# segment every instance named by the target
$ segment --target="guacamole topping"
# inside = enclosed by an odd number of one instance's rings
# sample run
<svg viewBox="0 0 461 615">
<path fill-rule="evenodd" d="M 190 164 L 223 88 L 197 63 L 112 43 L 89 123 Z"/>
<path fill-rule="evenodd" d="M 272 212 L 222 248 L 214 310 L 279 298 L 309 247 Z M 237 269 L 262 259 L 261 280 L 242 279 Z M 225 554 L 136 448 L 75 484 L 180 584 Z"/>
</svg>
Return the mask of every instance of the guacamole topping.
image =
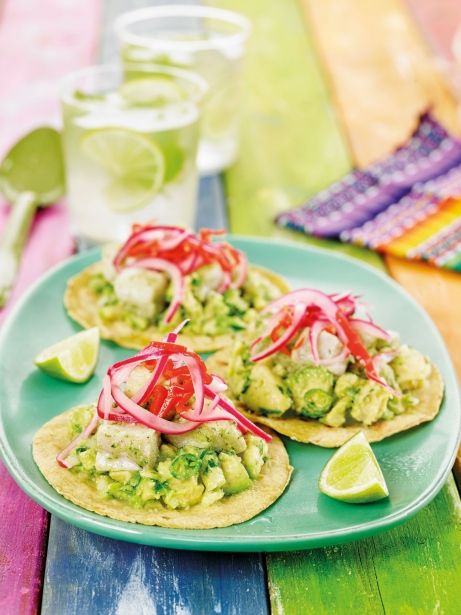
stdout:
<svg viewBox="0 0 461 615">
<path fill-rule="evenodd" d="M 66 296 L 66 304 L 72 316 L 85 326 L 95 321 L 103 331 L 114 332 L 111 337 L 117 337 L 117 327 L 124 326 L 134 339 L 146 335 L 147 339 L 153 339 L 152 330 L 162 335 L 171 330 L 185 319 L 189 321 L 182 334 L 187 336 L 213 338 L 237 333 L 245 329 L 255 318 L 257 313 L 286 289 L 276 275 L 247 265 L 245 254 L 222 241 L 212 241 L 212 235 L 223 232 L 203 229 L 196 235 L 178 227 L 148 226 L 135 226 L 132 235 L 122 247 L 110 245 L 103 248 L 102 261 L 88 276 L 79 275 L 70 283 Z M 85 316 L 89 308 L 82 304 L 95 302 L 94 316 Z M 77 279 L 88 286 L 87 293 L 77 283 Z M 209 350 L 201 346 L 198 350 Z"/>
<path fill-rule="evenodd" d="M 236 342 L 231 353 L 219 352 L 207 361 L 210 369 L 228 379 L 231 394 L 248 416 L 297 440 L 328 446 L 338 446 L 362 428 L 371 442 L 431 419 L 438 413 L 443 392 L 443 384 L 437 368 L 420 352 L 401 343 L 397 335 L 378 326 L 369 318 L 358 317 L 361 307 L 357 298 L 350 294 L 327 295 L 312 289 L 302 289 L 288 294 L 264 308 L 252 339 L 242 339 Z"/>
<path fill-rule="evenodd" d="M 285 448 L 279 438 L 259 428 L 239 412 L 223 394 L 227 387 L 221 379 L 209 373 L 199 356 L 177 343 L 180 326 L 160 342 L 153 342 L 136 355 L 113 365 L 107 371 L 97 403 L 76 407 L 53 418 L 39 429 L 33 440 L 33 457 L 44 476 L 61 495 L 83 508 L 121 521 L 185 529 L 224 527 L 250 519 L 271 505 L 283 492 L 289 482 L 292 470 Z"/>
<path fill-rule="evenodd" d="M 135 508 L 141 508 L 157 502 L 169 509 L 185 509 L 200 504 L 207 505 L 250 488 L 261 472 L 268 456 L 268 443 L 261 438 L 249 433 L 242 434 L 233 421 L 214 421 L 205 423 L 187 434 L 171 436 L 157 432 L 143 425 L 99 420 L 96 428 L 90 436 L 80 441 L 67 458 L 71 464 L 69 471 L 93 486 L 98 493 L 106 498 L 120 500 Z M 69 436 L 83 432 L 95 413 L 95 406 L 81 406 L 73 410 L 69 418 Z"/>
<path fill-rule="evenodd" d="M 105 497 L 118 499 L 138 508 L 156 500 L 169 509 L 182 509 L 202 503 L 208 504 L 250 488 L 261 472 L 267 458 L 270 436 L 237 411 L 221 394 L 227 388 L 222 380 L 209 374 L 199 356 L 176 343 L 179 330 L 170 333 L 164 341 L 152 343 L 135 356 L 115 364 L 108 369 L 97 404 L 79 407 L 71 413 L 68 424 L 70 442 L 55 458 L 60 466 L 94 484 L 95 489 Z"/>
</svg>

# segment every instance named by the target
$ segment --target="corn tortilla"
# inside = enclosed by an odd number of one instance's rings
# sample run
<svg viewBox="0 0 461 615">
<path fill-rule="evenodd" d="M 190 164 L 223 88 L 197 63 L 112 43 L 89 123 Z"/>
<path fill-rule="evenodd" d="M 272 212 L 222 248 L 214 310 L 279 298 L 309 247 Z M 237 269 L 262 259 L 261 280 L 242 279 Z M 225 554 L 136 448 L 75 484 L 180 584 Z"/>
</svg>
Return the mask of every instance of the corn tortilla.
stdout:
<svg viewBox="0 0 461 615">
<path fill-rule="evenodd" d="M 440 371 L 431 363 L 432 370 L 430 375 L 419 390 L 411 393 L 419 399 L 419 403 L 415 406 L 389 420 L 382 420 L 370 426 L 355 424 L 342 427 L 333 427 L 325 425 L 314 419 L 286 418 L 273 418 L 260 415 L 249 411 L 239 403 L 235 403 L 240 411 L 253 421 L 269 427 L 293 440 L 304 443 L 309 443 L 328 448 L 339 447 L 354 435 L 360 431 L 364 432 L 369 442 L 376 442 L 393 435 L 414 427 L 422 423 L 430 421 L 438 414 L 443 397 L 444 386 Z M 220 376 L 226 380 L 228 363 L 227 357 L 229 352 L 221 351 L 211 356 L 206 362 L 209 372 Z"/>
<path fill-rule="evenodd" d="M 56 455 L 69 443 L 68 422 L 73 409 L 55 417 L 40 428 L 33 440 L 33 457 L 40 470 L 52 487 L 60 494 L 75 504 L 92 512 L 121 521 L 172 528 L 189 529 L 208 529 L 228 526 L 243 522 L 255 516 L 268 507 L 281 496 L 289 482 L 292 471 L 284 445 L 278 436 L 272 433 L 273 439 L 269 446 L 268 458 L 260 474 L 249 489 L 240 493 L 227 497 L 208 506 L 199 504 L 188 509 L 178 510 L 170 510 L 158 502 L 147 503 L 143 509 L 134 508 L 125 502 L 107 498 L 97 491 L 94 483 L 58 465 Z"/>
<path fill-rule="evenodd" d="M 64 305 L 70 317 L 85 328 L 98 326 L 102 338 L 110 340 L 123 347 L 134 349 L 142 349 L 152 341 L 161 340 L 165 337 L 165 332 L 160 332 L 157 327 L 152 326 L 143 331 L 136 331 L 123 321 L 115 321 L 107 324 L 99 317 L 98 296 L 91 288 L 90 283 L 92 276 L 101 272 L 101 265 L 97 263 L 85 269 L 69 280 L 64 297 Z M 177 342 L 197 352 L 211 352 L 225 347 L 233 340 L 234 334 L 225 334 L 217 336 L 180 334 Z M 261 273 L 280 289 L 280 295 L 284 294 L 290 290 L 285 280 L 276 274 L 263 268 L 250 266 Z"/>
</svg>

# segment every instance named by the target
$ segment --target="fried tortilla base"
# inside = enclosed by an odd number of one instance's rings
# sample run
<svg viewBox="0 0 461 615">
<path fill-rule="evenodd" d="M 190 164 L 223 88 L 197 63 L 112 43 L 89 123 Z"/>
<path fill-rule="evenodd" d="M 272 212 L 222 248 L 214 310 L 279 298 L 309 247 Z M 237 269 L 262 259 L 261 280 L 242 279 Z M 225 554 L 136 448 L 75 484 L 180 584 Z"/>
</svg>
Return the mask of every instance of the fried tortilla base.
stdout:
<svg viewBox="0 0 461 615">
<path fill-rule="evenodd" d="M 94 483 L 58 465 L 55 457 L 69 442 L 69 418 L 73 409 L 57 416 L 42 426 L 35 436 L 33 442 L 33 457 L 41 472 L 53 488 L 60 494 L 78 506 L 107 517 L 127 522 L 162 527 L 186 529 L 207 529 L 230 526 L 250 519 L 268 507 L 281 496 L 289 482 L 292 471 L 284 445 L 278 436 L 272 433 L 273 440 L 269 445 L 268 459 L 264 465 L 261 473 L 250 488 L 245 491 L 225 498 L 208 506 L 199 504 L 188 509 L 178 510 L 170 510 L 157 501 L 147 503 L 142 509 L 134 508 L 125 502 L 114 499 L 109 499 L 97 491 Z"/>
<path fill-rule="evenodd" d="M 439 411 L 443 397 L 444 386 L 440 371 L 432 364 L 432 370 L 430 376 L 426 379 L 422 388 L 412 393 L 419 400 L 419 404 L 403 413 L 389 420 L 382 420 L 370 426 L 355 424 L 342 427 L 332 427 L 321 423 L 317 420 L 295 418 L 273 418 L 259 415 L 248 410 L 238 402 L 237 405 L 240 411 L 253 421 L 269 427 L 293 440 L 304 443 L 309 443 L 328 448 L 339 447 L 354 435 L 360 431 L 364 432 L 369 442 L 376 442 L 421 424 L 432 420 Z M 228 363 L 227 359 L 229 352 L 221 351 L 211 356 L 206 362 L 209 372 L 220 376 L 225 380 L 227 376 Z"/>
<path fill-rule="evenodd" d="M 156 327 L 152 326 L 143 331 L 134 331 L 125 321 L 115 321 L 108 323 L 104 322 L 99 316 L 98 295 L 91 290 L 90 281 L 93 275 L 101 273 L 100 263 L 95 263 L 70 279 L 64 297 L 64 305 L 70 317 L 85 328 L 98 327 L 102 338 L 112 341 L 123 347 L 134 349 L 142 349 L 152 341 L 162 340 L 166 332 L 160 332 Z M 230 344 L 234 337 L 233 333 L 215 336 L 199 335 L 187 335 L 180 334 L 177 342 L 197 352 L 210 352 L 224 348 Z M 289 292 L 290 288 L 284 279 L 274 273 L 263 268 L 252 266 L 251 268 L 259 271 L 280 289 L 281 295 Z"/>
</svg>

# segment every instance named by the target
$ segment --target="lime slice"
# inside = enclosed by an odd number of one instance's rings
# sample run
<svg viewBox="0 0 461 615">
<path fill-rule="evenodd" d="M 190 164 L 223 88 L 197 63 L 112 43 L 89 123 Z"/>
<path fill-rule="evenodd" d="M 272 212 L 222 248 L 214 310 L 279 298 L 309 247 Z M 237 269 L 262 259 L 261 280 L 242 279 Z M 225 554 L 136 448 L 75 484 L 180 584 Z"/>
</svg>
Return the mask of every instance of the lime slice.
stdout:
<svg viewBox="0 0 461 615">
<path fill-rule="evenodd" d="M 78 333 L 67 338 L 55 344 L 44 350 L 34 359 L 34 363 L 43 371 L 52 376 L 67 381 L 81 383 L 89 379 L 94 372 L 96 366 L 99 350 L 99 329 L 96 327 Z"/>
<path fill-rule="evenodd" d="M 160 148 L 147 138 L 133 131 L 122 128 L 102 128 L 88 132 L 82 137 L 81 144 L 84 153 L 106 171 L 109 177 L 106 188 L 107 206 L 112 210 L 118 212 L 127 212 L 143 207 L 161 188 L 163 184 L 165 169 L 164 157 Z"/>
<path fill-rule="evenodd" d="M 153 76 L 126 81 L 119 89 L 119 94 L 127 102 L 132 105 L 146 105 L 159 106 L 183 101 L 185 98 L 185 92 L 176 81 L 167 77 Z"/>
<path fill-rule="evenodd" d="M 389 493 L 385 480 L 375 456 L 363 432 L 359 432 L 344 444 L 331 458 L 322 471 L 319 482 L 319 487 L 321 492 L 335 499 L 351 503 L 364 503 L 378 500 L 387 497 Z"/>
</svg>

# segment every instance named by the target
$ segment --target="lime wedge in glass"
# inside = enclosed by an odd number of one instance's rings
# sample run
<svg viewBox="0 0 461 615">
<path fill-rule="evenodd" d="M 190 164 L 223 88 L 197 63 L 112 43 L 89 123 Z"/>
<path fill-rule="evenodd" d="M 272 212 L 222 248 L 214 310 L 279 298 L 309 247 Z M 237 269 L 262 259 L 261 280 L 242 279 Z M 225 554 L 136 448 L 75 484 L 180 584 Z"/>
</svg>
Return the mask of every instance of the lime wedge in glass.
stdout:
<svg viewBox="0 0 461 615">
<path fill-rule="evenodd" d="M 85 133 L 81 140 L 81 146 L 85 154 L 96 163 L 105 169 L 108 174 L 108 182 L 106 187 L 107 205 L 111 210 L 118 212 L 126 212 L 141 208 L 155 195 L 159 192 L 164 182 L 165 164 L 162 152 L 158 146 L 147 138 L 133 131 L 122 128 L 101 128 Z"/>
<path fill-rule="evenodd" d="M 363 503 L 372 502 L 387 497 L 389 493 L 385 480 L 375 456 L 363 432 L 359 432 L 338 449 L 328 462 L 322 471 L 319 482 L 319 487 L 321 492 L 335 499 L 351 503 Z"/>
<path fill-rule="evenodd" d="M 99 333 L 99 329 L 96 327 L 78 333 L 67 338 L 49 347 L 41 352 L 34 360 L 37 367 L 53 377 L 72 382 L 81 383 L 87 381 L 94 372 L 98 358 L 100 337 Z"/>
<path fill-rule="evenodd" d="M 131 105 L 146 105 L 159 106 L 183 101 L 186 96 L 182 87 L 172 79 L 162 76 L 155 76 L 129 80 L 120 86 L 118 93 L 121 97 Z"/>
</svg>

